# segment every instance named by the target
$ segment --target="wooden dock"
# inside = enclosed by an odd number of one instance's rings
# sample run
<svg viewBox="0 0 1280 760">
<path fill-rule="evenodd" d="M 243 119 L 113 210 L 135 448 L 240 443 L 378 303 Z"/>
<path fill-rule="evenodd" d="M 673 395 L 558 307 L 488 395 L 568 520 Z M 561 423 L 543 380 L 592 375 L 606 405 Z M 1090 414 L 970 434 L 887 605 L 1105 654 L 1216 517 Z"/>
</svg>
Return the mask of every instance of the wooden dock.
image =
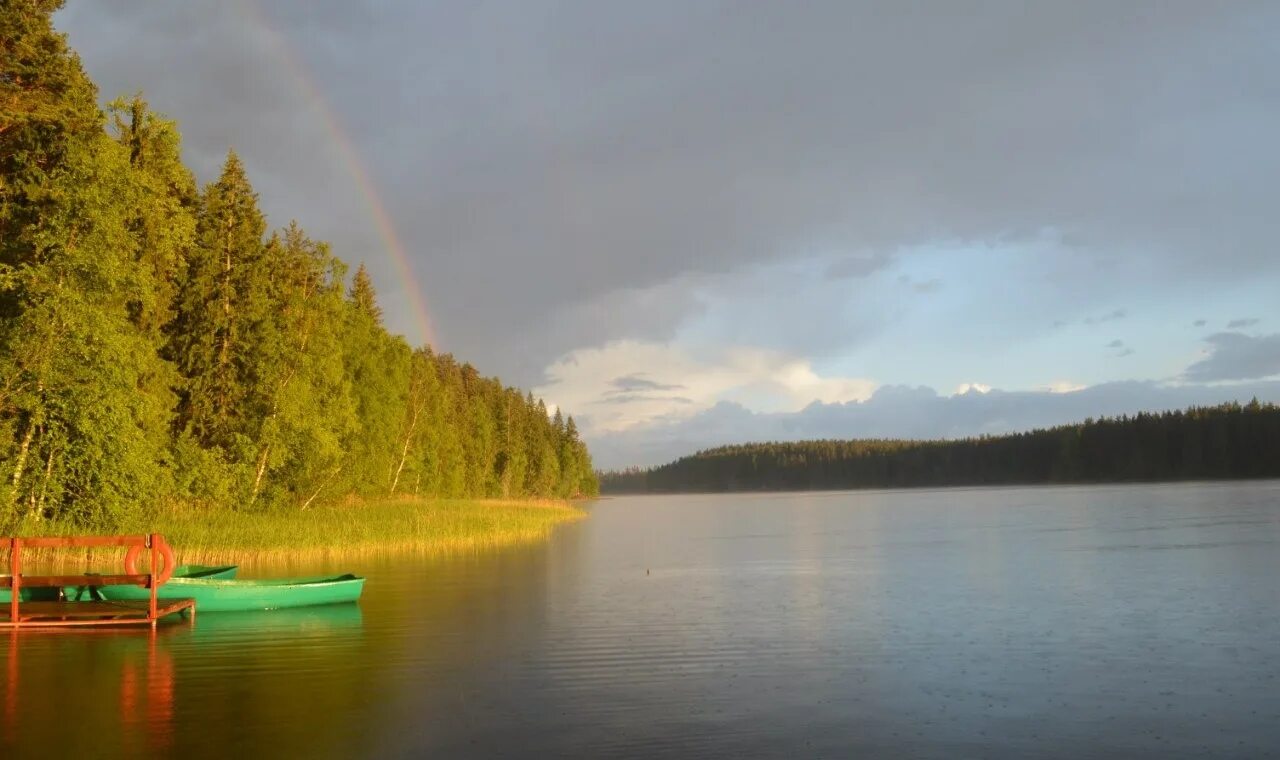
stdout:
<svg viewBox="0 0 1280 760">
<path fill-rule="evenodd" d="M 150 615 L 149 603 L 145 601 L 79 601 L 29 601 L 20 603 L 18 623 L 14 625 L 9 608 L 0 611 L 0 628 L 19 627 L 23 628 L 142 624 L 154 622 Z M 195 602 L 191 599 L 171 599 L 158 601 L 156 620 L 187 610 L 194 612 Z"/>
<path fill-rule="evenodd" d="M 191 599 L 157 599 L 157 588 L 168 580 L 175 567 L 173 553 L 159 533 L 138 536 L 9 538 L 9 575 L 0 575 L 0 589 L 9 588 L 11 600 L 0 606 L 0 629 L 50 628 L 141 624 L 155 628 L 160 619 L 185 612 L 189 618 L 195 619 L 195 601 Z M 58 575 L 30 576 L 21 574 L 22 553 L 25 548 L 82 548 L 86 547 L 128 547 L 124 573 L 116 575 Z M 150 589 L 149 599 L 137 601 L 68 601 L 62 598 L 61 589 L 68 586 L 98 586 L 136 584 Z M 22 600 L 22 589 L 57 589 L 58 600 L 38 599 Z M 149 573 L 138 573 L 135 566 L 137 558 L 145 550 L 150 556 Z"/>
</svg>

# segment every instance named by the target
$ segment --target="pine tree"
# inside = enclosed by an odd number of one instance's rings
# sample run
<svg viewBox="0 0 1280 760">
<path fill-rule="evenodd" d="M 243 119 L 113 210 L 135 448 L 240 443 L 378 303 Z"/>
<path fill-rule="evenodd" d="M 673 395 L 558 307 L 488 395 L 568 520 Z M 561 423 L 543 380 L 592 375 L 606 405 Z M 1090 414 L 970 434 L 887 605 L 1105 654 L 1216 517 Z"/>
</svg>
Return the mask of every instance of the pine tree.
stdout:
<svg viewBox="0 0 1280 760">
<path fill-rule="evenodd" d="M 355 310 L 370 317 L 373 323 L 380 326 L 382 319 L 382 312 L 376 301 L 376 296 L 371 280 L 363 263 L 360 263 L 354 276 L 350 292 L 350 302 Z"/>
<path fill-rule="evenodd" d="M 263 315 L 258 312 L 268 306 L 261 297 L 267 273 L 263 267 L 265 222 L 243 166 L 234 152 L 229 153 L 219 179 L 204 190 L 196 237 L 179 297 L 168 351 L 185 380 L 181 386 L 178 422 L 180 430 L 191 435 L 201 446 L 233 452 L 250 422 L 245 417 L 252 388 L 252 345 L 246 344 L 246 334 Z"/>
<path fill-rule="evenodd" d="M 117 141 L 128 150 L 130 163 L 142 197 L 129 223 L 137 242 L 137 261 L 147 269 L 155 285 L 154 300 L 131 304 L 131 317 L 160 347 L 165 340 L 163 332 L 172 319 L 179 282 L 185 275 L 186 259 L 195 239 L 199 198 L 194 177 L 181 161 L 180 138 L 175 123 L 153 113 L 139 94 L 129 99 L 118 98 L 108 106 L 112 130 Z"/>
</svg>

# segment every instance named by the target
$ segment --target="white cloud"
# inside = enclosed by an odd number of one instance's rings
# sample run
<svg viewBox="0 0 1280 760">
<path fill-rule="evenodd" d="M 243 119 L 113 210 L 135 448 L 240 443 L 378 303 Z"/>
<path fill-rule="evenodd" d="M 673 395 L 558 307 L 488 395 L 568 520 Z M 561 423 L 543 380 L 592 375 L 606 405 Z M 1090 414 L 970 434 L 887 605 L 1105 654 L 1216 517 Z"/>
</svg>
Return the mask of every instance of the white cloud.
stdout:
<svg viewBox="0 0 1280 760">
<path fill-rule="evenodd" d="M 977 383 L 961 383 L 954 392 L 954 395 L 963 395 L 971 392 L 975 392 L 981 394 L 985 394 L 990 392 L 992 388 L 989 384 Z"/>
<path fill-rule="evenodd" d="M 619 432 L 638 425 L 675 422 L 701 413 L 722 401 L 732 401 L 762 412 L 795 412 L 814 402 L 837 403 L 867 400 L 877 387 L 871 380 L 852 377 L 828 377 L 817 374 L 809 360 L 758 347 L 738 346 L 701 352 L 668 343 L 625 340 L 568 353 L 547 368 L 548 381 L 533 391 L 553 405 L 572 410 L 582 419 L 584 429 L 594 433 Z"/>
<path fill-rule="evenodd" d="M 1071 393 L 1086 389 L 1088 385 L 1076 383 L 1066 380 L 1060 380 L 1040 387 L 1036 389 L 1058 394 Z"/>
</svg>

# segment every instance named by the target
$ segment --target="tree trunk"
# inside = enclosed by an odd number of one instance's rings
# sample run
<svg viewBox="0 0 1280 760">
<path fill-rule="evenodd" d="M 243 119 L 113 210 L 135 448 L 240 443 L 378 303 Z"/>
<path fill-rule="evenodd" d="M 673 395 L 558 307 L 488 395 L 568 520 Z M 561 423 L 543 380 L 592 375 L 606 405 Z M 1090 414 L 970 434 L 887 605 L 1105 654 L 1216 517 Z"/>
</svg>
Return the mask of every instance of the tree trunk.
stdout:
<svg viewBox="0 0 1280 760">
<path fill-rule="evenodd" d="M 222 327 L 222 336 L 219 349 L 218 394 L 218 404 L 217 417 L 221 419 L 226 412 L 227 404 L 226 392 L 227 388 L 227 380 L 226 376 L 229 357 L 231 334 L 231 294 L 232 290 L 231 275 L 232 265 L 231 248 L 229 238 L 224 235 L 224 280 L 222 290 L 222 304 L 224 316 L 224 323 Z M 228 219 L 226 236 L 235 220 Z"/>
<path fill-rule="evenodd" d="M 399 478 L 401 474 L 407 458 L 407 453 L 421 410 L 421 406 L 417 406 L 414 410 L 410 425 L 406 434 L 398 467 L 396 469 L 390 488 L 390 495 L 394 496 L 398 483 Z"/>
<path fill-rule="evenodd" d="M 340 464 L 320 485 L 312 495 L 304 502 L 299 511 L 305 511 L 315 499 L 316 499 L 323 489 L 341 471 L 342 467 Z"/>
<path fill-rule="evenodd" d="M 51 478 L 52 466 L 54 455 L 53 447 L 50 447 L 45 469 L 44 476 L 41 486 L 40 493 L 37 503 L 37 509 L 43 513 L 49 483 Z"/>
<path fill-rule="evenodd" d="M 260 491 L 260 486 L 267 464 L 270 445 L 264 447 L 258 464 L 250 501 L 249 506 L 253 506 Z"/>
<path fill-rule="evenodd" d="M 27 428 L 20 447 L 12 479 L 12 504 L 17 504 L 18 500 L 18 488 L 20 484 L 36 426 L 33 420 L 29 416 Z"/>
</svg>

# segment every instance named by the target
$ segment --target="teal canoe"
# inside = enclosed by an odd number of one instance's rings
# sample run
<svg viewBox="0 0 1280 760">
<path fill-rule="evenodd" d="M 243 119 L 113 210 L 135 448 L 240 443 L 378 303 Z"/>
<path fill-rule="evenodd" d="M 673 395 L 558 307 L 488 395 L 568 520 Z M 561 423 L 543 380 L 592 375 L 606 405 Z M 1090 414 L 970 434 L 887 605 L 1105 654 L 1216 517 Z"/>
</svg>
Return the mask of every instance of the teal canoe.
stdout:
<svg viewBox="0 0 1280 760">
<path fill-rule="evenodd" d="M 172 578 L 234 579 L 238 570 L 238 566 L 180 565 L 175 570 Z M 20 589 L 20 601 L 58 601 L 58 588 L 33 588 L 29 587 Z M 65 599 L 73 601 L 94 599 L 90 586 L 69 586 L 62 589 Z M 12 598 L 11 589 L 7 588 L 0 588 L 0 603 L 10 602 Z"/>
<path fill-rule="evenodd" d="M 176 575 L 158 589 L 159 599 L 191 598 L 195 600 L 197 613 L 280 609 L 353 602 L 360 597 L 365 579 L 351 574 L 318 577 L 252 580 L 225 579 L 201 577 L 182 578 Z M 144 600 L 150 598 L 148 589 L 138 586 L 104 586 L 99 591 L 108 601 Z"/>
</svg>

